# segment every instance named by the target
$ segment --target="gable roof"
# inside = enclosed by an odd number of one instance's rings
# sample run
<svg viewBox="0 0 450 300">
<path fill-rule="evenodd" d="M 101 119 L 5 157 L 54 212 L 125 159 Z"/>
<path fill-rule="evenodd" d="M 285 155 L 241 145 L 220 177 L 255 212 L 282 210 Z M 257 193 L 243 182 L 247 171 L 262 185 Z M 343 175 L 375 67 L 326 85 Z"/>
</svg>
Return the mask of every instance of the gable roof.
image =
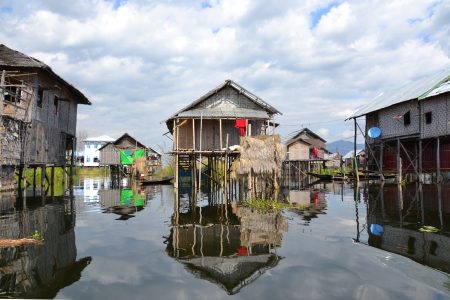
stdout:
<svg viewBox="0 0 450 300">
<path fill-rule="evenodd" d="M 300 138 L 301 135 L 305 133 L 306 134 L 312 137 L 320 140 L 326 143 L 326 140 L 325 140 L 321 137 L 312 131 L 308 128 L 304 128 L 299 131 L 296 131 L 290 134 L 287 139 L 286 144 L 287 145 L 291 144 Z"/>
<path fill-rule="evenodd" d="M 248 99 L 262 108 L 268 113 L 273 114 L 283 114 L 275 108 L 263 100 L 252 93 L 235 82 L 228 79 L 223 83 L 191 103 L 185 107 L 178 111 L 166 120 L 166 124 L 170 120 L 179 116 L 188 117 L 193 117 L 197 116 L 200 117 L 201 111 L 197 109 L 193 109 L 195 106 L 204 101 L 214 94 L 223 89 L 227 87 L 230 87 L 241 93 L 247 97 Z M 264 118 L 268 116 L 264 112 L 260 112 L 259 116 L 257 111 L 249 109 L 240 108 L 239 110 L 234 112 L 235 115 L 233 117 L 239 118 L 243 118 L 251 113 L 251 115 L 256 114 L 254 117 Z M 208 117 L 225 117 L 224 113 L 220 110 L 208 109 L 208 114 L 212 114 Z"/>
<path fill-rule="evenodd" d="M 97 150 L 99 150 L 99 151 L 104 148 L 110 144 L 117 146 L 118 143 L 123 139 L 127 137 L 135 141 L 136 145 L 140 148 L 148 149 L 157 154 L 160 156 L 161 156 L 161 154 L 150 147 L 148 147 L 138 141 L 130 135 L 128 133 L 124 133 L 124 134 L 115 140 L 112 141 L 107 143 Z"/>
<path fill-rule="evenodd" d="M 423 100 L 446 92 L 450 92 L 450 86 L 449 82 L 450 78 L 450 68 L 441 71 L 419 79 L 411 82 L 399 88 L 388 91 L 381 94 L 376 97 L 369 103 L 365 105 L 352 114 L 348 119 L 359 117 L 378 110 L 389 107 L 396 104 L 411 100 Z"/>
<path fill-rule="evenodd" d="M 78 96 L 77 101 L 80 104 L 85 104 L 90 105 L 91 103 L 84 94 L 72 85 L 66 81 L 54 72 L 49 66 L 42 62 L 36 59 L 18 51 L 12 49 L 8 47 L 3 44 L 0 44 L 0 69 L 4 68 L 15 69 L 13 68 L 26 69 L 38 69 L 46 72 Z"/>
</svg>

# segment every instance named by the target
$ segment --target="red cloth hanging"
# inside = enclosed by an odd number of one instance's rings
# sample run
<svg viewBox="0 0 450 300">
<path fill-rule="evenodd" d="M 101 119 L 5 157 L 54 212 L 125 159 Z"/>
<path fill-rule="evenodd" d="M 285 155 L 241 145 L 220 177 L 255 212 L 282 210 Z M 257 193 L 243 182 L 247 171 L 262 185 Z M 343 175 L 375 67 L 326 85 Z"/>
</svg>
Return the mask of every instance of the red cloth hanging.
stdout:
<svg viewBox="0 0 450 300">
<path fill-rule="evenodd" d="M 318 154 L 318 149 L 315 147 L 313 147 L 313 157 L 316 158 L 317 158 Z"/>
<path fill-rule="evenodd" d="M 238 128 L 240 132 L 240 136 L 245 136 L 246 128 L 247 121 L 244 119 L 236 119 L 235 129 L 236 128 Z"/>
<path fill-rule="evenodd" d="M 248 251 L 246 247 L 244 246 L 242 246 L 238 248 L 237 251 L 237 255 L 240 256 L 248 256 Z"/>
</svg>

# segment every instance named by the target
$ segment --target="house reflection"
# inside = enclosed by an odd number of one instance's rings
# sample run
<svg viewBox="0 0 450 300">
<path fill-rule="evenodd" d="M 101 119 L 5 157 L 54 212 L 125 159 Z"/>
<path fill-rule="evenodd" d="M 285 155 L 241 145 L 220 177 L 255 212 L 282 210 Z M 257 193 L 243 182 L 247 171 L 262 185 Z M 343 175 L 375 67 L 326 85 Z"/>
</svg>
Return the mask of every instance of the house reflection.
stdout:
<svg viewBox="0 0 450 300">
<path fill-rule="evenodd" d="M 285 191 L 285 196 L 289 203 L 294 204 L 298 207 L 291 210 L 302 216 L 304 221 L 309 221 L 314 218 L 316 218 L 321 214 L 325 214 L 327 203 L 324 190 L 316 188 L 313 188 L 305 190 L 293 190 Z"/>
<path fill-rule="evenodd" d="M 422 185 L 417 184 L 404 187 L 395 185 L 385 186 L 370 186 L 368 196 L 367 220 L 368 224 L 369 245 L 408 257 L 418 262 L 450 273 L 450 185 Z"/>
<path fill-rule="evenodd" d="M 104 213 L 112 213 L 120 216 L 115 220 L 127 220 L 134 217 L 136 213 L 144 209 L 148 200 L 155 196 L 157 189 L 162 187 L 152 187 L 150 186 L 144 187 L 137 184 L 132 185 L 134 186 L 114 189 L 103 189 L 98 191 L 99 201 Z"/>
<path fill-rule="evenodd" d="M 263 274 L 265 270 L 275 267 L 281 258 L 277 254 L 277 248 L 281 247 L 283 233 L 287 231 L 288 226 L 287 222 L 279 212 L 265 213 L 260 213 L 247 208 L 235 205 L 223 204 L 199 206 L 188 203 L 190 199 L 182 198 L 176 203 L 174 213 L 172 217 L 172 227 L 170 235 L 167 239 L 166 253 L 185 265 L 187 270 L 196 276 L 214 283 L 222 288 L 229 294 L 235 294 L 242 288 L 255 280 Z"/>
<path fill-rule="evenodd" d="M 31 237 L 36 230 L 42 235 L 43 244 L 27 244 L 14 247 L 0 246 L 0 293 L 1 297 L 52 298 L 56 296 L 59 290 L 80 279 L 82 270 L 91 262 L 91 257 L 86 257 L 76 261 L 77 253 L 74 228 L 75 224 L 75 213 L 72 202 L 61 197 L 47 198 L 47 202 L 40 199 L 30 197 L 25 200 L 0 199 L 2 211 L 0 222 L 0 241 L 11 240 L 16 240 L 26 237 Z"/>
</svg>

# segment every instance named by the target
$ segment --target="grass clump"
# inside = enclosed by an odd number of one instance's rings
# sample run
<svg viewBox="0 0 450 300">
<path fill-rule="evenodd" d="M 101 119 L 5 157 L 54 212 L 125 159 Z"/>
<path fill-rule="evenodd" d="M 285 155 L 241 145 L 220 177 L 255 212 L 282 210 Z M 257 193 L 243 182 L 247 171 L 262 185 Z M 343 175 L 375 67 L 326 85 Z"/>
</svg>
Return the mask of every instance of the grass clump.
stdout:
<svg viewBox="0 0 450 300">
<path fill-rule="evenodd" d="M 32 235 L 32 237 L 34 240 L 41 241 L 43 240 L 42 234 L 37 230 L 35 230 Z"/>
<path fill-rule="evenodd" d="M 280 202 L 275 199 L 249 199 L 244 201 L 243 206 L 254 209 L 264 211 L 278 210 L 296 207 L 290 203 Z"/>
</svg>

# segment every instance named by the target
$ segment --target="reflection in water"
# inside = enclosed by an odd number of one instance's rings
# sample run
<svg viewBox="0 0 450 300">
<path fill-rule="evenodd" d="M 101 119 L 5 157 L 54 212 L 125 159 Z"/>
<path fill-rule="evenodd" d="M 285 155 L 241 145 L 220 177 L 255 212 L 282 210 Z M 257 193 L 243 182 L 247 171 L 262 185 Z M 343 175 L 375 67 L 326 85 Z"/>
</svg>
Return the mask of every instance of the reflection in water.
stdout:
<svg viewBox="0 0 450 300">
<path fill-rule="evenodd" d="M 183 203 L 181 198 L 179 205 L 175 205 L 175 211 L 172 217 L 172 229 L 168 238 L 166 250 L 169 256 L 186 265 L 186 268 L 196 276 L 214 283 L 226 290 L 230 294 L 235 294 L 243 287 L 254 281 L 268 269 L 275 267 L 281 258 L 277 254 L 275 250 L 281 246 L 283 232 L 287 231 L 288 224 L 280 212 L 275 212 L 263 214 L 244 207 L 223 204 L 200 206 Z M 184 208 L 180 213 L 180 207 Z"/>
<path fill-rule="evenodd" d="M 31 244 L 14 247 L 0 248 L 0 295 L 8 297 L 19 297 L 50 298 L 55 297 L 59 290 L 71 284 L 79 279 L 83 270 L 91 261 L 91 257 L 86 257 L 76 261 L 77 252 L 75 244 L 75 235 L 74 231 L 75 219 L 75 214 L 72 201 L 66 201 L 61 197 L 47 198 L 47 203 L 42 203 L 42 198 L 29 198 L 23 200 L 1 197 L 0 239 L 18 239 L 32 236 L 35 231 L 39 232 L 44 240 L 42 245 Z"/>
<path fill-rule="evenodd" d="M 136 216 L 134 214 L 144 209 L 148 200 L 152 198 L 160 187 L 161 186 L 141 186 L 136 182 L 134 182 L 133 186 L 113 189 L 102 189 L 97 191 L 99 201 L 104 213 L 112 213 L 120 216 L 115 220 L 120 220 L 125 221 Z"/>
<path fill-rule="evenodd" d="M 308 222 L 309 221 L 314 218 L 317 218 L 319 214 L 324 214 L 327 207 L 327 202 L 325 196 L 325 190 L 316 188 L 312 188 L 307 190 L 291 190 L 287 191 L 288 193 L 284 192 L 289 196 L 286 197 L 289 203 L 296 204 L 300 208 L 292 210 L 302 216 L 302 219 Z"/>
<path fill-rule="evenodd" d="M 367 212 L 368 232 L 369 236 L 368 241 L 369 245 L 408 257 L 416 261 L 444 271 L 450 274 L 450 186 L 444 185 L 421 185 L 417 184 L 405 187 L 393 185 L 385 186 L 369 186 L 368 191 L 368 208 Z"/>
</svg>

